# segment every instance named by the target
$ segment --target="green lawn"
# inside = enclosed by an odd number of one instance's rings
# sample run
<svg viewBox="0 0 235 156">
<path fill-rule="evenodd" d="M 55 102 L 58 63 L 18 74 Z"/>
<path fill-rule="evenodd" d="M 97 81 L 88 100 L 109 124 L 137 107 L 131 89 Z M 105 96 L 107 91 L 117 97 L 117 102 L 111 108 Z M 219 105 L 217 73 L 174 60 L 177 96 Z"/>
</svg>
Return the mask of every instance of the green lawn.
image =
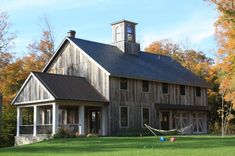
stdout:
<svg viewBox="0 0 235 156">
<path fill-rule="evenodd" d="M 130 155 L 137 156 L 173 156 L 205 156 L 209 155 L 214 156 L 235 156 L 235 136 L 231 136 L 222 138 L 218 136 L 176 136 L 177 139 L 176 142 L 172 142 L 168 141 L 164 142 L 160 142 L 159 138 L 151 137 L 111 137 L 89 138 L 82 138 L 60 139 L 46 141 L 39 143 L 17 147 L 6 148 L 0 149 L 0 156 L 57 156 L 64 155 L 73 156 L 110 156 L 126 156 Z"/>
</svg>

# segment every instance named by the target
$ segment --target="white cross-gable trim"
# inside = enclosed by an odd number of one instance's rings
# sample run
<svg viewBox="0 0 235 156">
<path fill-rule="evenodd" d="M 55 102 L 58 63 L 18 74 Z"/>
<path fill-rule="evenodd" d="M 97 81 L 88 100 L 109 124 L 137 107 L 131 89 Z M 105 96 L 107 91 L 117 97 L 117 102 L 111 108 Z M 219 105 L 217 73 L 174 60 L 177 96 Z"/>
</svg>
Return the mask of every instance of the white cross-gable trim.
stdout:
<svg viewBox="0 0 235 156">
<path fill-rule="evenodd" d="M 46 72 L 45 71 L 51 63 L 53 60 L 55 56 L 56 58 L 56 56 L 60 49 L 68 38 L 66 36 L 61 43 L 60 43 L 55 52 L 46 65 L 43 69 L 42 72 Z"/>
<path fill-rule="evenodd" d="M 96 61 L 91 57 L 77 45 L 71 40 L 67 37 L 65 37 L 56 50 L 54 54 L 49 61 L 42 71 L 43 72 L 47 71 L 46 70 L 52 62 L 63 45 L 66 41 L 66 40 L 80 50 L 81 53 L 83 54 L 91 61 L 106 73 L 110 76 L 110 73 Z"/>
<path fill-rule="evenodd" d="M 17 93 L 15 97 L 11 103 L 12 105 L 15 104 L 21 104 L 21 103 L 15 103 L 15 102 L 17 98 L 23 90 L 28 83 L 31 77 L 35 78 L 37 81 L 43 88 L 52 98 L 46 100 L 54 100 L 55 100 L 55 98 L 51 92 L 49 91 L 48 90 L 41 82 L 33 73 L 32 71 L 25 81 L 18 92 Z M 36 101 L 29 101 L 27 102 L 22 102 L 23 105 L 24 104 L 34 102 L 36 102 Z M 44 100 L 36 100 L 38 101 L 37 102 L 41 102 L 46 101 Z"/>
<path fill-rule="evenodd" d="M 104 68 L 96 61 L 91 57 L 84 51 L 76 44 L 68 38 L 67 38 L 69 42 L 79 49 L 81 53 L 85 55 L 91 62 L 92 60 L 92 64 L 93 63 L 103 70 L 104 72 L 105 70 L 106 74 L 110 75 L 110 73 Z"/>
</svg>

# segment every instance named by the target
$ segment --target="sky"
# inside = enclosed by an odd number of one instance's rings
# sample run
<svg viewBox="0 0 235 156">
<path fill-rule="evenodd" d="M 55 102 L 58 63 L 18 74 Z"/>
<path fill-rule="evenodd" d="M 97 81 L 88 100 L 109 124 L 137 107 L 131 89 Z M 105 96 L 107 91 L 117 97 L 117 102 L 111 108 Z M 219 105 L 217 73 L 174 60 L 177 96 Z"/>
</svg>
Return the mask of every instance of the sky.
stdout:
<svg viewBox="0 0 235 156">
<path fill-rule="evenodd" d="M 214 32 L 214 22 L 216 21 L 217 15 L 215 8 L 202 0 L 119 0 L 0 0 L 0 10 L 6 11 L 10 16 L 9 20 L 12 24 L 11 31 L 15 33 L 17 37 L 15 41 L 15 46 L 14 50 L 17 56 L 23 56 L 27 54 L 27 45 L 35 40 L 39 40 L 42 28 L 41 19 L 42 17 L 47 16 L 47 17 L 55 35 L 56 47 L 59 45 L 66 35 L 68 30 L 76 30 L 76 37 L 88 40 L 104 43 L 111 43 L 112 41 L 111 27 L 110 23 L 124 19 L 138 23 L 136 30 L 137 40 L 140 44 L 142 50 L 154 41 L 159 40 L 168 39 L 178 44 L 187 42 L 189 47 L 198 50 L 205 52 L 207 56 L 214 57 L 217 47 Z"/>
</svg>

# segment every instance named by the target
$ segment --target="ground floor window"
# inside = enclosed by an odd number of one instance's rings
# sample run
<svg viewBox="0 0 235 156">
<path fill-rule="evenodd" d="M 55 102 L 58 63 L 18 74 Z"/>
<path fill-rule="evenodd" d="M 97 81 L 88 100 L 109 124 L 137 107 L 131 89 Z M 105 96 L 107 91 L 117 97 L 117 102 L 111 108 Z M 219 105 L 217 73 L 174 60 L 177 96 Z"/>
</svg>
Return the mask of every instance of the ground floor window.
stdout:
<svg viewBox="0 0 235 156">
<path fill-rule="evenodd" d="M 37 108 L 40 108 L 38 109 L 39 111 L 39 125 L 45 125 L 52 124 L 52 107 L 50 106 L 42 106 Z"/>
<path fill-rule="evenodd" d="M 120 109 L 120 113 L 119 114 L 120 118 L 119 116 L 120 126 L 122 128 L 124 128 L 129 126 L 129 108 L 126 106 L 121 106 Z"/>
<path fill-rule="evenodd" d="M 148 107 L 143 107 L 142 110 L 142 114 L 141 112 L 142 116 L 142 127 L 146 127 L 143 125 L 145 124 L 149 125 L 150 123 L 150 111 Z"/>
<path fill-rule="evenodd" d="M 21 108 L 22 121 L 22 125 L 33 125 L 33 120 L 34 112 L 33 107 L 24 107 L 26 108 Z"/>
<path fill-rule="evenodd" d="M 59 109 L 59 122 L 58 120 L 59 125 L 64 125 L 69 124 L 73 125 L 74 124 L 78 124 L 78 115 L 79 117 L 78 111 L 78 107 L 72 106 L 70 106 L 62 107 L 62 105 Z"/>
</svg>

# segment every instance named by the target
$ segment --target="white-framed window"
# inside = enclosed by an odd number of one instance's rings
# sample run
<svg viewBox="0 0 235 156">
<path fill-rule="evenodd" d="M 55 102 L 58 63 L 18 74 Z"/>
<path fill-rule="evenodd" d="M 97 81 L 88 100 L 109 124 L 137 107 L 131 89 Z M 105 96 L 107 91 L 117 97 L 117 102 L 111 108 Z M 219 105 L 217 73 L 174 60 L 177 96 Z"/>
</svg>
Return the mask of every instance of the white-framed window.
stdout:
<svg viewBox="0 0 235 156">
<path fill-rule="evenodd" d="M 150 125 L 150 111 L 149 107 L 142 107 L 141 112 L 141 119 L 142 127 L 144 128 L 145 127 L 144 124 Z"/>
<path fill-rule="evenodd" d="M 127 106 L 120 106 L 119 111 L 119 118 L 120 128 L 128 128 L 129 126 L 129 107 Z"/>
</svg>

